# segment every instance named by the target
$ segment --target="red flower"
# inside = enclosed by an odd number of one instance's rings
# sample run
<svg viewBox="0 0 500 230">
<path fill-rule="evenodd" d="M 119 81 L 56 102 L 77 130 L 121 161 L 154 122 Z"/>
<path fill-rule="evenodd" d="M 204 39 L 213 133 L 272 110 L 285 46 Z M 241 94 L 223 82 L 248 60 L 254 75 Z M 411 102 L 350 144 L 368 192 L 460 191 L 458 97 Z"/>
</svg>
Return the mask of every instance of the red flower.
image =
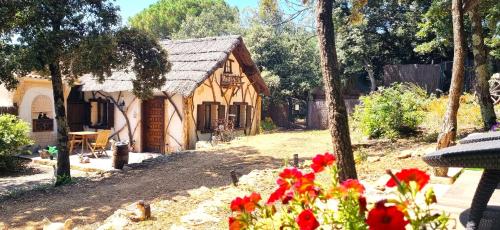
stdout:
<svg viewBox="0 0 500 230">
<path fill-rule="evenodd" d="M 230 207 L 232 211 L 239 211 L 244 210 L 244 202 L 242 198 L 238 197 L 237 197 L 231 202 Z"/>
<path fill-rule="evenodd" d="M 284 197 L 282 201 L 282 204 L 288 204 L 290 200 L 294 199 L 293 198 L 293 194 L 294 196 L 293 192 L 288 192 Z"/>
<path fill-rule="evenodd" d="M 319 172 L 323 171 L 325 167 L 332 165 L 335 161 L 335 156 L 327 152 L 323 155 L 319 154 L 315 156 L 312 160 L 311 168 L 312 168 L 314 172 Z"/>
<path fill-rule="evenodd" d="M 246 212 L 250 212 L 254 211 L 256 206 L 257 206 L 259 201 L 261 200 L 261 197 L 259 193 L 253 192 L 250 196 L 246 196 L 242 198 L 238 197 L 234 199 L 231 203 L 230 207 L 233 212 L 235 211 Z"/>
<path fill-rule="evenodd" d="M 285 168 L 279 175 L 281 178 L 286 179 L 294 179 L 298 178 L 302 176 L 302 172 L 296 168 Z"/>
<path fill-rule="evenodd" d="M 306 174 L 299 178 L 298 179 L 294 186 L 299 194 L 302 194 L 311 190 L 314 188 L 314 181 L 315 177 L 314 173 L 308 173 L 310 174 Z"/>
<path fill-rule="evenodd" d="M 233 217 L 229 217 L 229 229 L 232 230 L 236 230 L 245 229 L 245 227 L 240 220 L 238 220 Z"/>
<path fill-rule="evenodd" d="M 377 203 L 375 207 L 368 213 L 367 223 L 370 230 L 385 230 L 389 229 L 394 230 L 404 230 L 408 222 L 404 218 L 404 213 L 397 209 L 397 207 L 393 206 L 386 207 L 384 201 Z"/>
<path fill-rule="evenodd" d="M 249 198 L 250 198 L 250 201 L 256 204 L 261 200 L 261 196 L 260 194 L 256 192 L 252 192 L 252 193 Z"/>
<path fill-rule="evenodd" d="M 418 169 L 415 168 L 411 169 L 404 169 L 399 172 L 395 174 L 396 178 L 401 182 L 406 184 L 409 185 L 410 181 L 414 181 L 418 184 L 417 185 L 419 191 L 427 184 L 430 178 L 430 176 L 424 172 Z M 396 181 L 392 178 L 386 183 L 386 186 L 391 187 L 393 187 L 397 185 Z"/>
<path fill-rule="evenodd" d="M 237 220 L 234 219 L 236 218 L 231 217 L 230 216 L 228 221 L 229 223 L 229 229 L 232 230 L 239 230 L 240 228 L 239 224 Z"/>
<path fill-rule="evenodd" d="M 296 220 L 296 221 L 300 228 L 300 230 L 312 230 L 317 228 L 318 226 L 319 228 L 319 223 L 316 219 L 313 213 L 310 209 L 305 209 L 307 210 L 303 210 L 298 216 Z"/>
<path fill-rule="evenodd" d="M 361 215 L 365 216 L 364 215 L 363 213 L 367 211 L 367 201 L 365 197 L 364 196 L 360 196 L 358 199 L 359 207 L 360 216 Z"/>
<path fill-rule="evenodd" d="M 267 202 L 267 204 L 271 204 L 278 200 L 280 200 L 283 196 L 287 190 L 288 188 L 279 186 L 280 187 L 271 194 Z"/>
<path fill-rule="evenodd" d="M 343 193 L 347 193 L 350 191 L 352 191 L 356 193 L 357 194 L 363 194 L 365 190 L 364 186 L 357 180 L 355 179 L 347 179 L 341 183 L 341 189 Z"/>
</svg>

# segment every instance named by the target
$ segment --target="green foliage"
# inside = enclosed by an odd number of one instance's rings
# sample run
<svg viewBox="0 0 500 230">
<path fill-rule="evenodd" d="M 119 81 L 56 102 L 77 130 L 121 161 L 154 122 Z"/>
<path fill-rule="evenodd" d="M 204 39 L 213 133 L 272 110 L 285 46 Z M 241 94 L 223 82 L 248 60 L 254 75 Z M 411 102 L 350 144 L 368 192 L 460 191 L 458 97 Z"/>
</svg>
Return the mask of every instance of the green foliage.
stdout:
<svg viewBox="0 0 500 230">
<path fill-rule="evenodd" d="M 131 26 L 148 32 L 158 38 L 166 38 L 171 36 L 181 28 L 184 21 L 189 17 L 197 17 L 204 11 L 202 10 L 210 8 L 213 6 L 219 6 L 228 5 L 222 0 L 160 0 L 131 18 L 129 20 Z"/>
<path fill-rule="evenodd" d="M 29 124 L 23 121 L 12 115 L 5 114 L 0 116 L 0 169 L 14 169 L 14 167 L 18 166 L 20 162 L 13 157 L 21 153 L 21 148 L 27 145 L 33 144 L 29 136 L 30 128 Z"/>
<path fill-rule="evenodd" d="M 472 94 L 465 94 L 461 96 L 459 109 L 457 115 L 457 121 L 458 129 L 477 128 L 483 126 L 483 121 L 481 116 L 480 107 L 474 95 Z M 426 116 L 422 125 L 422 127 L 426 129 L 428 133 L 438 133 L 441 128 L 443 120 L 449 100 L 448 96 L 444 96 L 439 98 L 431 97 L 425 109 L 426 113 Z"/>
<path fill-rule="evenodd" d="M 181 24 L 178 30 L 173 32 L 172 36 L 177 39 L 193 38 L 197 38 L 228 35 L 233 34 L 239 34 L 241 29 L 239 23 L 239 13 L 237 8 L 229 6 L 225 1 L 221 1 L 202 9 L 201 13 L 198 15 L 187 15 L 185 20 Z"/>
<path fill-rule="evenodd" d="M 424 111 L 427 100 L 426 91 L 418 86 L 409 84 L 395 84 L 390 87 L 381 89 L 366 96 L 360 97 L 361 104 L 356 106 L 353 116 L 354 126 L 361 129 L 363 134 L 375 138 L 381 137 L 392 138 L 398 137 L 402 134 L 407 134 L 416 130 L 418 126 L 423 120 L 425 115 Z"/>
<path fill-rule="evenodd" d="M 261 131 L 271 131 L 276 129 L 277 127 L 274 123 L 270 117 L 266 117 L 262 122 L 261 120 Z"/>
<path fill-rule="evenodd" d="M 415 1 L 407 2 L 395 0 L 374 0 L 368 2 L 359 10 L 362 18 L 354 23 L 352 17 L 356 14 L 356 10 L 354 6 L 348 2 L 340 2 L 335 4 L 334 17 L 334 21 L 336 32 L 336 43 L 340 67 L 344 78 L 360 75 L 367 75 L 369 71 L 373 71 L 376 78 L 381 78 L 383 71 L 383 66 L 389 64 L 426 63 L 433 59 L 433 53 L 424 55 L 417 53 L 414 50 L 414 44 L 422 41 L 414 35 L 418 30 L 416 22 L 422 20 L 422 15 L 428 7 L 429 3 L 424 1 Z"/>
<path fill-rule="evenodd" d="M 272 98 L 279 99 L 286 97 L 293 97 L 306 100 L 309 91 L 321 84 L 320 62 L 316 39 L 312 39 L 313 34 L 295 25 L 278 30 L 274 27 L 255 23 L 245 32 L 245 41 L 251 53 L 253 58 L 258 66 L 270 72 L 279 78 L 279 86 L 276 90 L 272 90 Z"/>
<path fill-rule="evenodd" d="M 70 176 L 66 175 L 57 175 L 56 178 L 56 182 L 55 186 L 59 186 L 69 184 L 73 182 L 72 178 Z"/>
<path fill-rule="evenodd" d="M 1 5 L 0 11 L 15 12 L 11 18 L 6 15 L 0 15 L 0 58 L 4 59 L 6 64 L 0 64 L 0 73 L 6 73 L 0 78 L 0 82 L 5 84 L 10 88 L 15 87 L 15 74 L 24 74 L 36 71 L 43 74 L 50 73 L 52 78 L 64 77 L 71 83 L 83 74 L 92 73 L 101 82 L 115 70 L 131 70 L 135 72 L 137 77 L 133 83 L 135 93 L 141 97 L 150 96 L 153 88 L 157 88 L 165 82 L 164 74 L 170 69 L 166 53 L 155 40 L 145 33 L 135 29 L 121 28 L 116 27 L 119 21 L 118 8 L 108 0 L 88 1 L 68 1 L 64 4 L 47 0 L 41 1 L 20 1 L 16 4 Z M 49 71 L 49 64 L 55 67 Z M 131 62 L 132 68 L 128 69 Z"/>
<path fill-rule="evenodd" d="M 447 0 L 434 0 L 429 7 L 418 24 L 419 31 L 416 34 L 418 38 L 424 39 L 423 41 L 419 42 L 415 48 L 416 52 L 424 54 L 433 52 L 437 52 L 448 57 L 452 57 L 453 39 L 451 9 L 451 1 Z M 500 59 L 500 25 L 497 20 L 500 16 L 500 2 L 496 0 L 482 0 L 479 6 L 479 10 L 483 23 L 483 27 L 485 39 L 485 43 L 489 48 L 489 55 L 497 59 Z M 467 16 L 465 18 L 465 31 L 469 39 L 471 36 L 470 23 Z"/>
</svg>

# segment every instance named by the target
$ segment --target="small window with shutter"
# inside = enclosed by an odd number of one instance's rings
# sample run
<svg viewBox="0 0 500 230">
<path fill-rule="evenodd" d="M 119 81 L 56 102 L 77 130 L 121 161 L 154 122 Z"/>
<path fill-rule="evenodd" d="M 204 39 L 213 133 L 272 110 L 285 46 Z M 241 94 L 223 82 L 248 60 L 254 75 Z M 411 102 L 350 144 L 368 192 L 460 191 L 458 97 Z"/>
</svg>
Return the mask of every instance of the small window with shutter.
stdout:
<svg viewBox="0 0 500 230">
<path fill-rule="evenodd" d="M 210 132 L 214 130 L 217 124 L 218 118 L 222 112 L 221 111 L 221 110 L 225 111 L 225 107 L 220 106 L 219 107 L 218 102 L 204 102 L 201 104 L 197 105 L 197 130 L 203 132 Z"/>
<path fill-rule="evenodd" d="M 108 100 L 103 99 L 99 98 L 97 99 L 89 99 L 89 105 L 91 105 L 87 108 L 91 111 L 89 113 L 90 117 L 89 124 L 88 124 L 90 128 L 103 129 L 111 129 L 114 125 L 114 104 Z"/>
<path fill-rule="evenodd" d="M 247 124 L 248 118 L 251 114 L 248 113 L 247 103 L 243 102 L 235 102 L 230 107 L 230 119 L 232 119 L 234 124 L 234 127 L 243 129 L 246 128 Z"/>
</svg>

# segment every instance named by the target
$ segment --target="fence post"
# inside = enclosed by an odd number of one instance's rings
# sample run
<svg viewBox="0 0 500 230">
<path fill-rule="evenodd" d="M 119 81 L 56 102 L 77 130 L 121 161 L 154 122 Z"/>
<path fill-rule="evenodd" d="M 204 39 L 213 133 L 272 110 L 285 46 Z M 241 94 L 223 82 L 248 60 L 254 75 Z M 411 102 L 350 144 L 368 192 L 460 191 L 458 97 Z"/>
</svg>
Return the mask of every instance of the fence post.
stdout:
<svg viewBox="0 0 500 230">
<path fill-rule="evenodd" d="M 294 167 L 298 168 L 299 164 L 299 161 L 298 154 L 294 154 L 293 157 L 294 158 L 293 161 Z"/>
<path fill-rule="evenodd" d="M 230 177 L 231 175 L 232 182 L 234 186 L 237 186 L 238 182 L 238 178 L 235 171 L 233 170 L 230 171 Z"/>
</svg>

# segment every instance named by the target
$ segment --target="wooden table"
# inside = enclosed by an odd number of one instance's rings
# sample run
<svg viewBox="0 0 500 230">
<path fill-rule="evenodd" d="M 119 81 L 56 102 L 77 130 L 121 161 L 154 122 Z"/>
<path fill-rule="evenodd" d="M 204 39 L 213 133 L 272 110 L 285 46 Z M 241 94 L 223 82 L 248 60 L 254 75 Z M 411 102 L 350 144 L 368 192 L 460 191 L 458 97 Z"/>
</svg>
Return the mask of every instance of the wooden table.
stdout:
<svg viewBox="0 0 500 230">
<path fill-rule="evenodd" d="M 91 131 L 80 131 L 78 132 L 70 132 L 67 134 L 71 135 L 71 141 L 77 140 L 76 139 L 76 137 L 81 137 L 82 142 L 81 145 L 81 150 L 80 154 L 83 155 L 84 151 L 84 146 L 87 146 L 88 149 L 91 150 L 91 148 L 90 144 L 88 140 L 90 138 L 94 138 L 97 134 L 97 132 Z M 94 155 L 97 159 L 97 155 L 95 154 Z"/>
<path fill-rule="evenodd" d="M 485 169 L 483 173 L 471 204 L 470 213 L 465 229 L 472 230 L 478 229 L 480 221 L 487 206 L 488 202 L 497 186 L 500 182 L 500 132 L 495 132 L 491 133 L 481 133 L 470 135 L 459 142 L 464 144 L 454 146 L 438 150 L 423 157 L 423 160 L 428 164 L 435 167 L 449 167 L 480 168 Z"/>
</svg>

